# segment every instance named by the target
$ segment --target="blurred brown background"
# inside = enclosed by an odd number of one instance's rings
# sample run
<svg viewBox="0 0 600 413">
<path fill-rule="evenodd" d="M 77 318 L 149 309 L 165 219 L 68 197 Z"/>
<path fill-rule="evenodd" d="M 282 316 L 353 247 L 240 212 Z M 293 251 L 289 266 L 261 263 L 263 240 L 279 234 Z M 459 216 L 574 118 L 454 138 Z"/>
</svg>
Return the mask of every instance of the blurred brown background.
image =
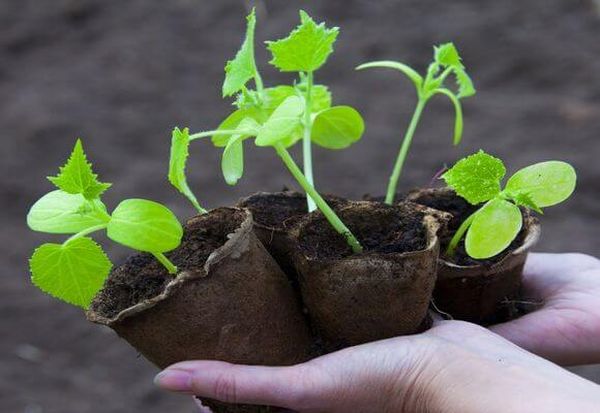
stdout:
<svg viewBox="0 0 600 413">
<path fill-rule="evenodd" d="M 192 411 L 188 399 L 160 393 L 152 387 L 153 368 L 110 331 L 87 323 L 81 312 L 42 294 L 30 285 L 26 259 L 36 245 L 52 237 L 27 231 L 24 219 L 29 205 L 52 187 L 43 177 L 53 174 L 69 153 L 76 137 L 81 136 L 102 180 L 115 183 L 105 198 L 110 207 L 123 197 L 144 197 L 165 202 L 183 218 L 193 213 L 187 201 L 167 185 L 166 174 L 170 130 L 176 125 L 202 129 L 215 127 L 232 107 L 219 96 L 225 60 L 232 58 L 242 39 L 247 3 L 240 0 L 129 0 L 0 0 L 0 154 L 1 218 L 0 332 L 0 411 L 9 413 L 86 413 Z M 573 163 L 580 174 L 576 195 L 566 204 L 548 210 L 543 219 L 544 234 L 538 251 L 580 251 L 600 256 L 598 198 L 600 169 L 600 7 L 595 0 L 437 0 L 379 0 L 273 1 L 259 2 L 258 40 L 281 38 L 298 22 L 297 8 L 305 8 L 318 20 L 342 27 L 335 53 L 316 79 L 331 86 L 335 102 L 350 104 L 360 109 L 368 123 L 365 138 L 347 151 L 333 152 L 315 149 L 316 181 L 322 190 L 352 197 L 382 193 L 415 101 L 412 85 L 398 74 L 390 71 L 354 72 L 354 65 L 373 59 L 400 59 L 423 70 L 431 58 L 433 44 L 450 40 L 457 44 L 479 93 L 465 102 L 465 137 L 461 147 L 451 147 L 453 107 L 441 98 L 430 103 L 417 133 L 401 188 L 427 184 L 441 166 L 482 147 L 506 160 L 510 171 L 534 162 L 559 158 Z M 219 152 L 206 143 L 193 144 L 190 169 L 192 186 L 206 206 L 226 205 L 255 190 L 275 190 L 294 184 L 272 151 L 247 146 L 246 175 L 237 187 L 227 187 L 220 174 Z M 259 43 L 258 54 L 267 84 L 292 80 L 269 67 L 264 49 Z M 129 252 L 106 243 L 113 260 L 118 263 Z M 578 370 L 589 376 L 597 374 L 594 368 Z"/>
</svg>

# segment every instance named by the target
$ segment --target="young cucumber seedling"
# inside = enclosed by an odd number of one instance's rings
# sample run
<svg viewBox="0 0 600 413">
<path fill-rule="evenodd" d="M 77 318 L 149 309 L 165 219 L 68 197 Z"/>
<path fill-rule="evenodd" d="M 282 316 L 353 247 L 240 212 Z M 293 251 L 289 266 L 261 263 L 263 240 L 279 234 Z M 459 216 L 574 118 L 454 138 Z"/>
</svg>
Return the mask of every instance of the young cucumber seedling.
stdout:
<svg viewBox="0 0 600 413">
<path fill-rule="evenodd" d="M 359 113 L 350 106 L 331 106 L 331 95 L 327 87 L 314 84 L 313 73 L 324 64 L 330 54 L 338 33 L 338 28 L 327 29 L 323 23 L 317 24 L 304 11 L 300 12 L 301 24 L 284 39 L 267 43 L 273 57 L 270 63 L 283 72 L 298 72 L 301 79 L 292 86 L 283 85 L 265 88 L 255 62 L 254 49 L 254 34 L 256 19 L 254 9 L 248 17 L 246 37 L 234 59 L 228 62 L 225 68 L 226 75 L 223 87 L 223 96 L 231 96 L 238 93 L 235 104 L 237 108 L 214 130 L 190 134 L 188 129 L 175 128 L 173 132 L 169 176 L 170 182 L 192 202 L 199 211 L 203 212 L 186 181 L 185 172 L 189 143 L 196 139 L 211 137 L 215 146 L 224 148 L 221 163 L 223 175 L 228 184 L 235 185 L 243 175 L 244 163 L 243 142 L 247 139 L 254 137 L 256 146 L 272 146 L 294 177 L 305 191 L 309 202 L 309 211 L 313 209 L 312 201 L 323 213 L 334 228 L 345 237 L 355 253 L 362 250 L 359 242 L 314 188 L 312 177 L 311 142 L 330 149 L 342 149 L 359 140 L 364 132 L 364 122 Z M 304 174 L 286 149 L 303 139 L 304 159 Z M 248 89 L 247 83 L 253 79 L 257 90 Z"/>
<path fill-rule="evenodd" d="M 504 188 L 501 188 L 501 181 L 507 172 L 502 161 L 482 151 L 480 151 L 459 161 L 441 177 L 454 191 L 472 205 L 485 204 L 463 221 L 448 245 L 446 255 L 452 258 L 460 241 L 466 233 L 465 246 L 468 255 L 476 259 L 484 259 L 492 257 L 504 251 L 516 237 L 520 231 L 523 223 L 521 211 L 518 206 L 529 208 L 542 214 L 541 208 L 555 205 L 567 199 L 575 189 L 576 181 L 576 172 L 570 164 L 559 161 L 550 161 L 538 163 L 521 169 L 509 178 Z"/>
<path fill-rule="evenodd" d="M 87 235 L 105 229 L 108 237 L 118 243 L 137 250 L 151 253 L 173 275 L 178 270 L 163 254 L 179 246 L 183 233 L 182 227 L 173 213 L 166 207 L 155 202 L 141 199 L 129 199 L 121 202 L 110 215 L 100 197 L 111 185 L 99 181 L 85 155 L 81 141 L 78 140 L 70 157 L 57 176 L 48 178 L 58 189 L 46 194 L 33 205 L 27 216 L 27 224 L 32 230 L 52 234 L 74 234 L 61 244 L 47 243 L 37 248 L 30 259 L 30 267 L 33 283 L 42 290 L 64 301 L 87 309 L 93 298 L 101 288 L 113 265 L 100 246 Z"/>
<path fill-rule="evenodd" d="M 476 94 L 471 80 L 467 74 L 457 50 L 451 42 L 434 47 L 434 61 L 429 65 L 425 79 L 416 71 L 407 65 L 396 61 L 378 61 L 366 63 L 358 66 L 357 70 L 372 68 L 389 68 L 397 70 L 406 75 L 415 85 L 418 99 L 416 107 L 405 135 L 389 181 L 385 199 L 386 203 L 391 205 L 394 201 L 398 183 L 414 134 L 426 103 L 434 96 L 440 94 L 447 96 L 452 102 L 455 108 L 454 145 L 459 145 L 463 130 L 463 119 L 461 99 Z M 456 93 L 444 86 L 446 78 L 453 73 L 459 89 Z"/>
</svg>

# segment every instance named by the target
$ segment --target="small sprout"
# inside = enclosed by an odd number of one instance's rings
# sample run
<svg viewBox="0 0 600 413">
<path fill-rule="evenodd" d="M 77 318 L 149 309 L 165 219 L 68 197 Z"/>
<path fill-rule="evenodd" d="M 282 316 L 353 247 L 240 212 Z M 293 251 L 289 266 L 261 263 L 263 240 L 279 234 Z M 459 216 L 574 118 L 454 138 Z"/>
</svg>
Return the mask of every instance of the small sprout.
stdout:
<svg viewBox="0 0 600 413">
<path fill-rule="evenodd" d="M 310 211 L 318 207 L 337 231 L 345 237 L 355 253 L 363 250 L 358 241 L 316 191 L 312 181 L 311 141 L 328 149 L 342 149 L 359 140 L 364 132 L 364 122 L 359 113 L 349 106 L 332 106 L 331 94 L 326 86 L 313 84 L 313 72 L 323 65 L 332 51 L 338 32 L 337 28 L 326 28 L 323 23 L 317 25 L 304 11 L 300 12 L 301 24 L 284 39 L 266 43 L 273 56 L 271 63 L 283 72 L 299 72 L 299 81 L 292 86 L 282 85 L 264 88 L 254 61 L 254 48 L 251 44 L 254 37 L 255 19 L 254 10 L 248 18 L 248 27 L 245 41 L 234 60 L 227 64 L 225 82 L 223 88 L 226 95 L 239 91 L 235 104 L 237 108 L 214 130 L 199 132 L 190 135 L 188 131 L 176 128 L 173 133 L 169 179 L 173 185 L 189 199 L 200 212 L 205 211 L 198 207 L 196 199 L 186 184 L 185 169 L 189 143 L 196 139 L 210 137 L 214 146 L 223 148 L 221 167 L 226 182 L 234 186 L 243 175 L 244 167 L 243 142 L 255 136 L 255 145 L 273 147 L 307 194 Z M 299 169 L 286 149 L 303 140 L 304 158 L 304 173 Z M 254 76 L 256 90 L 247 89 L 246 84 Z"/>
<path fill-rule="evenodd" d="M 453 257 L 460 241 L 466 233 L 465 246 L 468 255 L 476 259 L 485 259 L 495 256 L 505 250 L 517 236 L 521 229 L 523 223 L 519 205 L 541 213 L 543 208 L 561 203 L 571 195 L 576 186 L 576 173 L 573 167 L 567 163 L 559 161 L 550 161 L 538 163 L 519 170 L 508 180 L 503 191 L 500 184 L 506 173 L 506 169 L 502 161 L 480 150 L 480 151 L 459 161 L 442 176 L 448 186 L 455 190 L 457 194 L 473 205 L 485 204 L 463 221 L 450 242 L 446 251 L 448 257 Z"/>
<path fill-rule="evenodd" d="M 64 301 L 87 309 L 93 298 L 101 288 L 113 265 L 100 246 L 87 235 L 106 229 L 107 236 L 114 241 L 131 248 L 153 254 L 172 275 L 178 270 L 163 254 L 177 248 L 183 235 L 183 229 L 174 214 L 167 207 L 152 201 L 136 199 L 122 201 L 110 215 L 99 197 L 111 184 L 100 183 L 85 155 L 81 141 L 78 140 L 66 165 L 60 168 L 59 175 L 50 179 L 59 189 L 46 194 L 32 206 L 27 217 L 27 224 L 34 231 L 56 234 L 74 234 L 62 244 L 46 243 L 37 248 L 30 259 L 30 267 L 33 283 L 42 290 Z"/>
<path fill-rule="evenodd" d="M 434 47 L 434 60 L 429 66 L 425 78 L 407 64 L 394 61 L 378 61 L 366 63 L 358 66 L 357 70 L 372 68 L 389 68 L 400 71 L 412 81 L 417 91 L 418 101 L 408 128 L 406 132 L 388 184 L 385 202 L 389 204 L 393 204 L 397 188 L 398 182 L 417 126 L 427 102 L 434 96 L 440 94 L 449 98 L 455 109 L 455 120 L 453 140 L 453 145 L 459 145 L 463 132 L 463 115 L 461 99 L 474 95 L 476 91 L 470 78 L 466 72 L 458 52 L 453 43 L 447 43 Z M 457 91 L 453 91 L 445 86 L 445 81 L 450 74 L 454 75 L 457 85 Z"/>
<path fill-rule="evenodd" d="M 303 151 L 303 165 L 304 175 L 310 184 L 314 185 L 311 141 L 317 142 L 312 133 L 313 123 L 322 115 L 322 111 L 329 109 L 330 102 L 326 105 L 321 105 L 313 94 L 314 84 L 314 72 L 320 68 L 327 60 L 329 56 L 333 51 L 333 46 L 339 33 L 339 27 L 327 28 L 324 23 L 317 24 L 305 11 L 300 11 L 300 25 L 296 28 L 286 37 L 280 40 L 267 42 L 267 48 L 272 52 L 272 59 L 270 63 L 282 72 L 298 72 L 301 80 L 296 89 L 304 99 L 304 113 L 299 130 L 302 131 Z M 316 209 L 315 200 L 308 196 L 308 208 L 310 212 Z M 317 106 L 320 110 L 315 119 L 312 118 Z M 361 116 L 355 111 L 355 115 Z"/>
</svg>

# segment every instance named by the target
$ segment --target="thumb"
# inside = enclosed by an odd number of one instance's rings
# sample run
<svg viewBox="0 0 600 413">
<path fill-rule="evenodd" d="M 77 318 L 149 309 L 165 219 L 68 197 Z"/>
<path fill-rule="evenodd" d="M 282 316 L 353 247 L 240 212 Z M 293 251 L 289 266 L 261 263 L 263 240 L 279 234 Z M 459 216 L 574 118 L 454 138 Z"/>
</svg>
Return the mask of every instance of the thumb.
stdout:
<svg viewBox="0 0 600 413">
<path fill-rule="evenodd" d="M 303 364 L 287 367 L 271 367 L 238 365 L 217 361 L 187 361 L 170 366 L 156 376 L 155 383 L 160 387 L 167 390 L 178 392 L 191 393 L 198 396 L 235 404 L 255 404 L 275 406 L 296 410 L 304 409 L 317 399 L 317 394 L 321 381 L 322 374 L 316 369 L 307 364 Z"/>
</svg>

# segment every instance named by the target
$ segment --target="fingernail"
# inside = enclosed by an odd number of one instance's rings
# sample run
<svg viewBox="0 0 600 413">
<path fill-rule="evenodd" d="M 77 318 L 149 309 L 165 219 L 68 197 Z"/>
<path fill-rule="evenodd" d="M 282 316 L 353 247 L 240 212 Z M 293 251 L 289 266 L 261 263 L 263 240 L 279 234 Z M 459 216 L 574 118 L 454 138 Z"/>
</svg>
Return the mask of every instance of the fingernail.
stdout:
<svg viewBox="0 0 600 413">
<path fill-rule="evenodd" d="M 164 370 L 155 377 L 154 381 L 155 385 L 156 385 L 167 390 L 178 392 L 186 392 L 191 391 L 191 375 L 189 372 L 178 370 Z"/>
</svg>

